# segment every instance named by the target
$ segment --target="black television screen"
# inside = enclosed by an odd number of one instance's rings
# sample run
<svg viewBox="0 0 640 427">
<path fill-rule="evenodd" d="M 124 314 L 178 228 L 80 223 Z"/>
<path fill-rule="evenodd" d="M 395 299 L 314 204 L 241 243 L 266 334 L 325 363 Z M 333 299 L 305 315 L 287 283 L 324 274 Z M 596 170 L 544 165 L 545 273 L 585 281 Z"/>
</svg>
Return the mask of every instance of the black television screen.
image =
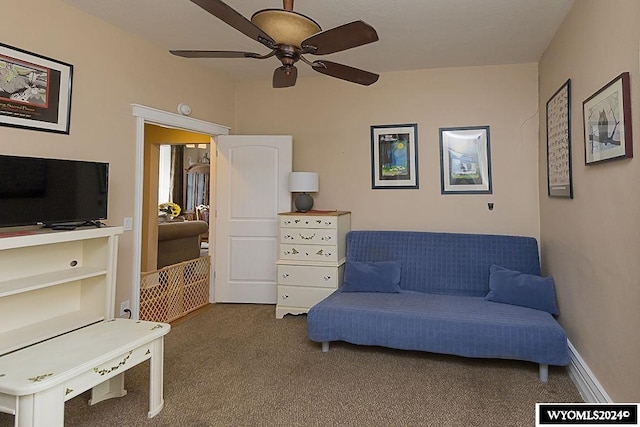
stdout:
<svg viewBox="0 0 640 427">
<path fill-rule="evenodd" d="M 0 227 L 40 224 L 51 226 L 62 224 L 80 224 L 107 218 L 108 184 L 109 163 L 98 162 L 0 155 Z"/>
</svg>

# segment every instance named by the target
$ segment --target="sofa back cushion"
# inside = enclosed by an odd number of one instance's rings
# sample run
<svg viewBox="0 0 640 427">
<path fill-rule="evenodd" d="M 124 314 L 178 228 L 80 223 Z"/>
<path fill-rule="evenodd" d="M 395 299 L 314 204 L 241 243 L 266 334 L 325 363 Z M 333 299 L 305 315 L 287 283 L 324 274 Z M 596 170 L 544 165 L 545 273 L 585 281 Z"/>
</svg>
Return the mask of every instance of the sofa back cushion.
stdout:
<svg viewBox="0 0 640 427">
<path fill-rule="evenodd" d="M 495 264 L 527 274 L 540 275 L 540 266 L 536 239 L 531 237 L 452 233 L 419 232 L 411 231 L 369 231 L 357 230 L 348 233 L 346 246 L 347 252 L 347 261 L 367 262 L 380 261 L 400 261 L 402 266 L 400 289 L 431 293 L 455 295 L 480 296 L 485 297 L 489 290 L 489 275 L 491 265 Z"/>
<path fill-rule="evenodd" d="M 396 293 L 400 292 L 399 284 L 401 276 L 401 263 L 396 261 L 359 262 L 353 261 L 347 261 L 345 267 L 342 291 L 347 292 L 367 292 Z"/>
<path fill-rule="evenodd" d="M 559 314 L 556 301 L 554 280 L 552 276 L 546 277 L 541 277 L 537 275 L 526 274 L 496 265 L 490 267 L 489 289 L 491 289 L 485 298 L 490 301 L 522 306 L 545 311 L 555 316 Z"/>
</svg>

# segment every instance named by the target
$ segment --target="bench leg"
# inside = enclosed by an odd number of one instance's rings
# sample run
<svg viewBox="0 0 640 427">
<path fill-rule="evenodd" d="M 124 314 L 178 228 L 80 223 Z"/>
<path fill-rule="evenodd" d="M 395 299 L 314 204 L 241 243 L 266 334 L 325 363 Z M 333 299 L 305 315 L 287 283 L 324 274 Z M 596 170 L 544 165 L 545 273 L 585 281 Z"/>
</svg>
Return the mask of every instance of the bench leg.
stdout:
<svg viewBox="0 0 640 427">
<path fill-rule="evenodd" d="M 322 352 L 328 352 L 329 350 L 329 343 L 327 340 L 326 342 L 322 342 Z"/>
<path fill-rule="evenodd" d="M 548 365 L 546 364 L 539 364 L 539 378 L 541 382 L 547 382 L 548 378 Z"/>
<path fill-rule="evenodd" d="M 123 372 L 103 382 L 92 388 L 91 397 L 89 401 L 89 405 L 93 405 L 102 401 L 112 398 L 125 396 L 127 392 L 124 388 L 124 372 Z"/>
<path fill-rule="evenodd" d="M 39 426 L 60 427 L 64 427 L 64 394 L 63 385 L 61 384 L 34 394 L 19 397 L 15 415 L 15 426 L 20 427 L 35 427 Z"/>
<path fill-rule="evenodd" d="M 163 399 L 163 336 L 153 341 L 151 350 L 152 354 L 150 360 L 150 385 L 148 418 L 152 418 L 162 410 L 164 402 Z"/>
<path fill-rule="evenodd" d="M 34 415 L 34 395 L 26 395 L 18 397 L 16 406 L 14 414 L 15 416 L 15 427 L 28 427 L 35 426 Z"/>
</svg>

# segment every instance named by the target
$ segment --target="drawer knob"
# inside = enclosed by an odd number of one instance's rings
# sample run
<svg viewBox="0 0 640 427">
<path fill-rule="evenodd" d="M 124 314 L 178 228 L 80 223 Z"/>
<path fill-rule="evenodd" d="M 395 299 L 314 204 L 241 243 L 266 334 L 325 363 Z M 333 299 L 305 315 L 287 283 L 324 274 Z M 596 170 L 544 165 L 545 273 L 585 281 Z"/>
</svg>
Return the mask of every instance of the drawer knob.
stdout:
<svg viewBox="0 0 640 427">
<path fill-rule="evenodd" d="M 324 276 L 324 280 L 327 281 L 331 279 L 331 276 Z"/>
<path fill-rule="evenodd" d="M 283 273 L 282 276 L 284 278 L 286 278 L 290 276 L 289 273 Z"/>
<path fill-rule="evenodd" d="M 291 240 L 294 238 L 290 235 L 288 234 L 283 236 L 285 240 Z"/>
<path fill-rule="evenodd" d="M 289 296 L 285 294 L 283 295 L 282 296 L 283 301 L 284 300 L 288 299 Z"/>
</svg>

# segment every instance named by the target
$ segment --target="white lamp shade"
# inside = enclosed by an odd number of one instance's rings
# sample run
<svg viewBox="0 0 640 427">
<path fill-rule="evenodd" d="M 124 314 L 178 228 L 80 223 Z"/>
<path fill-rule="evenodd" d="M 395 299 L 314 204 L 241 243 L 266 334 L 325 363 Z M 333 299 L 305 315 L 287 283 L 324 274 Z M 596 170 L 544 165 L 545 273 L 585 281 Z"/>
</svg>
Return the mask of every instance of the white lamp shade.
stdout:
<svg viewBox="0 0 640 427">
<path fill-rule="evenodd" d="M 289 192 L 317 192 L 319 188 L 319 183 L 318 174 L 313 172 L 291 172 L 289 175 Z"/>
</svg>

